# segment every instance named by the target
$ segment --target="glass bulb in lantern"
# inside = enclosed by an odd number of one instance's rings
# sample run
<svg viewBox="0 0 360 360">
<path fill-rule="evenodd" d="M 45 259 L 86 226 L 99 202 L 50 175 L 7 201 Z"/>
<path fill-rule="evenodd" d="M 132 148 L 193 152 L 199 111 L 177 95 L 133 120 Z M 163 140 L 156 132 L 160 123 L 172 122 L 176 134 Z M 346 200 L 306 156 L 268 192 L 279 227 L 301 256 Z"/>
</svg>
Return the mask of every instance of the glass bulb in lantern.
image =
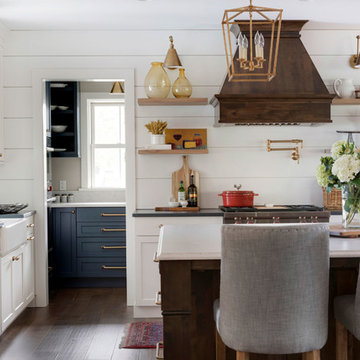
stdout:
<svg viewBox="0 0 360 360">
<path fill-rule="evenodd" d="M 244 34 L 242 38 L 241 46 L 243 50 L 242 59 L 248 60 L 247 59 L 247 54 L 248 44 L 249 46 L 248 40 Z"/>
<path fill-rule="evenodd" d="M 255 57 L 258 58 L 260 57 L 260 35 L 258 31 L 257 31 L 254 38 L 255 52 Z"/>
<path fill-rule="evenodd" d="M 259 39 L 260 55 L 261 58 L 264 58 L 264 48 L 265 42 L 264 37 L 262 33 L 260 33 Z"/>
</svg>

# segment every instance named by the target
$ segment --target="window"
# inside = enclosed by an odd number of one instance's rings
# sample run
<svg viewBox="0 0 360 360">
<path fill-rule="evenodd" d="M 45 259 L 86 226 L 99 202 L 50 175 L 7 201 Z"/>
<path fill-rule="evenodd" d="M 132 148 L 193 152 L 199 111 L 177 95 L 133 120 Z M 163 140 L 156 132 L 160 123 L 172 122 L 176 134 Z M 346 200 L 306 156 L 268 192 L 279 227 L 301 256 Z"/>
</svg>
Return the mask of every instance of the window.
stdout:
<svg viewBox="0 0 360 360">
<path fill-rule="evenodd" d="M 123 102 L 111 102 L 91 100 L 89 105 L 91 123 L 90 132 L 90 171 L 89 178 L 90 182 L 89 187 L 98 189 L 111 188 L 125 188 L 125 106 Z"/>
</svg>

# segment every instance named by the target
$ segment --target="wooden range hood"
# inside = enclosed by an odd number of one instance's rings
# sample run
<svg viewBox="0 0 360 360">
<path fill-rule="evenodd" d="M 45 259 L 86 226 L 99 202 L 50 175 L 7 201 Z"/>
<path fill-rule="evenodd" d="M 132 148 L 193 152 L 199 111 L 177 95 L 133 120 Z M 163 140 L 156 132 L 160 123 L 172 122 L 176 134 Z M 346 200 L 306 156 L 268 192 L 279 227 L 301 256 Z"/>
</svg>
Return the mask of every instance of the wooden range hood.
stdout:
<svg viewBox="0 0 360 360">
<path fill-rule="evenodd" d="M 225 124 L 254 125 L 317 123 L 331 123 L 330 112 L 331 103 L 334 95 L 330 94 L 320 76 L 304 46 L 300 38 L 300 31 L 307 20 L 283 20 L 282 25 L 278 57 L 277 74 L 271 82 L 229 82 L 227 76 L 220 92 L 213 97 L 211 103 L 215 108 L 216 123 Z M 269 34 L 268 30 L 263 26 L 260 30 L 264 33 L 265 41 Z M 234 58 L 238 57 L 237 51 Z"/>
</svg>

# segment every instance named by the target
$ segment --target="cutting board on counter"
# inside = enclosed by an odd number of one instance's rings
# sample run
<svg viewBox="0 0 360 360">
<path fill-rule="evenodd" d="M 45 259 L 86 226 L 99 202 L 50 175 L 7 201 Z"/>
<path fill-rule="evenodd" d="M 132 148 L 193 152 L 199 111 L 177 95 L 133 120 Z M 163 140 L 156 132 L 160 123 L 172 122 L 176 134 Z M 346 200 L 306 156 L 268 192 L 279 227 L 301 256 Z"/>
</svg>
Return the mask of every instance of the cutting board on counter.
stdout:
<svg viewBox="0 0 360 360">
<path fill-rule="evenodd" d="M 199 185 L 199 172 L 190 169 L 188 163 L 188 157 L 184 155 L 183 158 L 183 163 L 182 167 L 178 170 L 173 172 L 172 175 L 172 195 L 177 201 L 178 195 L 178 191 L 180 184 L 181 179 L 184 183 L 185 191 L 186 191 L 190 184 L 190 175 L 193 174 L 194 176 L 194 183 L 197 188 L 198 192 L 198 206 L 200 206 Z"/>
<path fill-rule="evenodd" d="M 330 236 L 333 236 L 347 238 L 355 238 L 360 236 L 360 229 L 353 229 L 345 228 L 341 225 L 330 225 Z"/>
</svg>

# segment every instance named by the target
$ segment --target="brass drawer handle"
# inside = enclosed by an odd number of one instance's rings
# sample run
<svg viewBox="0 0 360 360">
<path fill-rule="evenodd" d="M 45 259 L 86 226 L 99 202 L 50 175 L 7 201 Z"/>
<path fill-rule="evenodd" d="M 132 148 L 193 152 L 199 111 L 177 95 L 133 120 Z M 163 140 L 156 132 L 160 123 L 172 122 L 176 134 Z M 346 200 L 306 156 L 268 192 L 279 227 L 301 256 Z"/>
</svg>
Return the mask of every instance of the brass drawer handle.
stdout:
<svg viewBox="0 0 360 360">
<path fill-rule="evenodd" d="M 14 255 L 12 258 L 13 263 L 15 261 L 19 261 L 20 257 L 18 256 L 15 257 Z"/>
<path fill-rule="evenodd" d="M 161 305 L 162 304 L 161 301 L 161 291 L 158 291 L 156 294 L 155 304 L 157 305 Z"/>
<path fill-rule="evenodd" d="M 35 239 L 35 236 L 31 236 L 26 238 L 28 239 L 26 240 L 30 240 L 30 241 Z"/>
<path fill-rule="evenodd" d="M 104 249 L 126 249 L 126 246 L 110 246 L 102 245 L 101 248 Z"/>
<path fill-rule="evenodd" d="M 154 254 L 153 258 L 153 262 L 158 263 L 159 261 L 157 257 L 157 250 Z"/>
<path fill-rule="evenodd" d="M 104 232 L 124 232 L 127 230 L 125 229 L 112 229 L 102 228 L 101 231 Z"/>
<path fill-rule="evenodd" d="M 101 213 L 101 216 L 104 217 L 115 217 L 126 216 L 126 214 L 119 214 L 113 213 L 115 214 L 109 213 Z"/>
<path fill-rule="evenodd" d="M 102 265 L 102 269 L 107 270 L 113 270 L 126 269 L 126 267 L 122 266 L 110 266 Z"/>
<path fill-rule="evenodd" d="M 1 154 L 0 152 L 0 159 L 3 155 L 2 152 Z"/>
<path fill-rule="evenodd" d="M 35 224 L 31 223 L 33 224 L 27 224 L 27 228 L 34 228 L 35 226 Z"/>
<path fill-rule="evenodd" d="M 156 351 L 155 355 L 156 359 L 161 360 L 165 358 L 162 356 L 160 356 L 160 346 L 164 344 L 163 343 L 162 340 L 160 343 L 159 341 L 156 345 Z"/>
</svg>

